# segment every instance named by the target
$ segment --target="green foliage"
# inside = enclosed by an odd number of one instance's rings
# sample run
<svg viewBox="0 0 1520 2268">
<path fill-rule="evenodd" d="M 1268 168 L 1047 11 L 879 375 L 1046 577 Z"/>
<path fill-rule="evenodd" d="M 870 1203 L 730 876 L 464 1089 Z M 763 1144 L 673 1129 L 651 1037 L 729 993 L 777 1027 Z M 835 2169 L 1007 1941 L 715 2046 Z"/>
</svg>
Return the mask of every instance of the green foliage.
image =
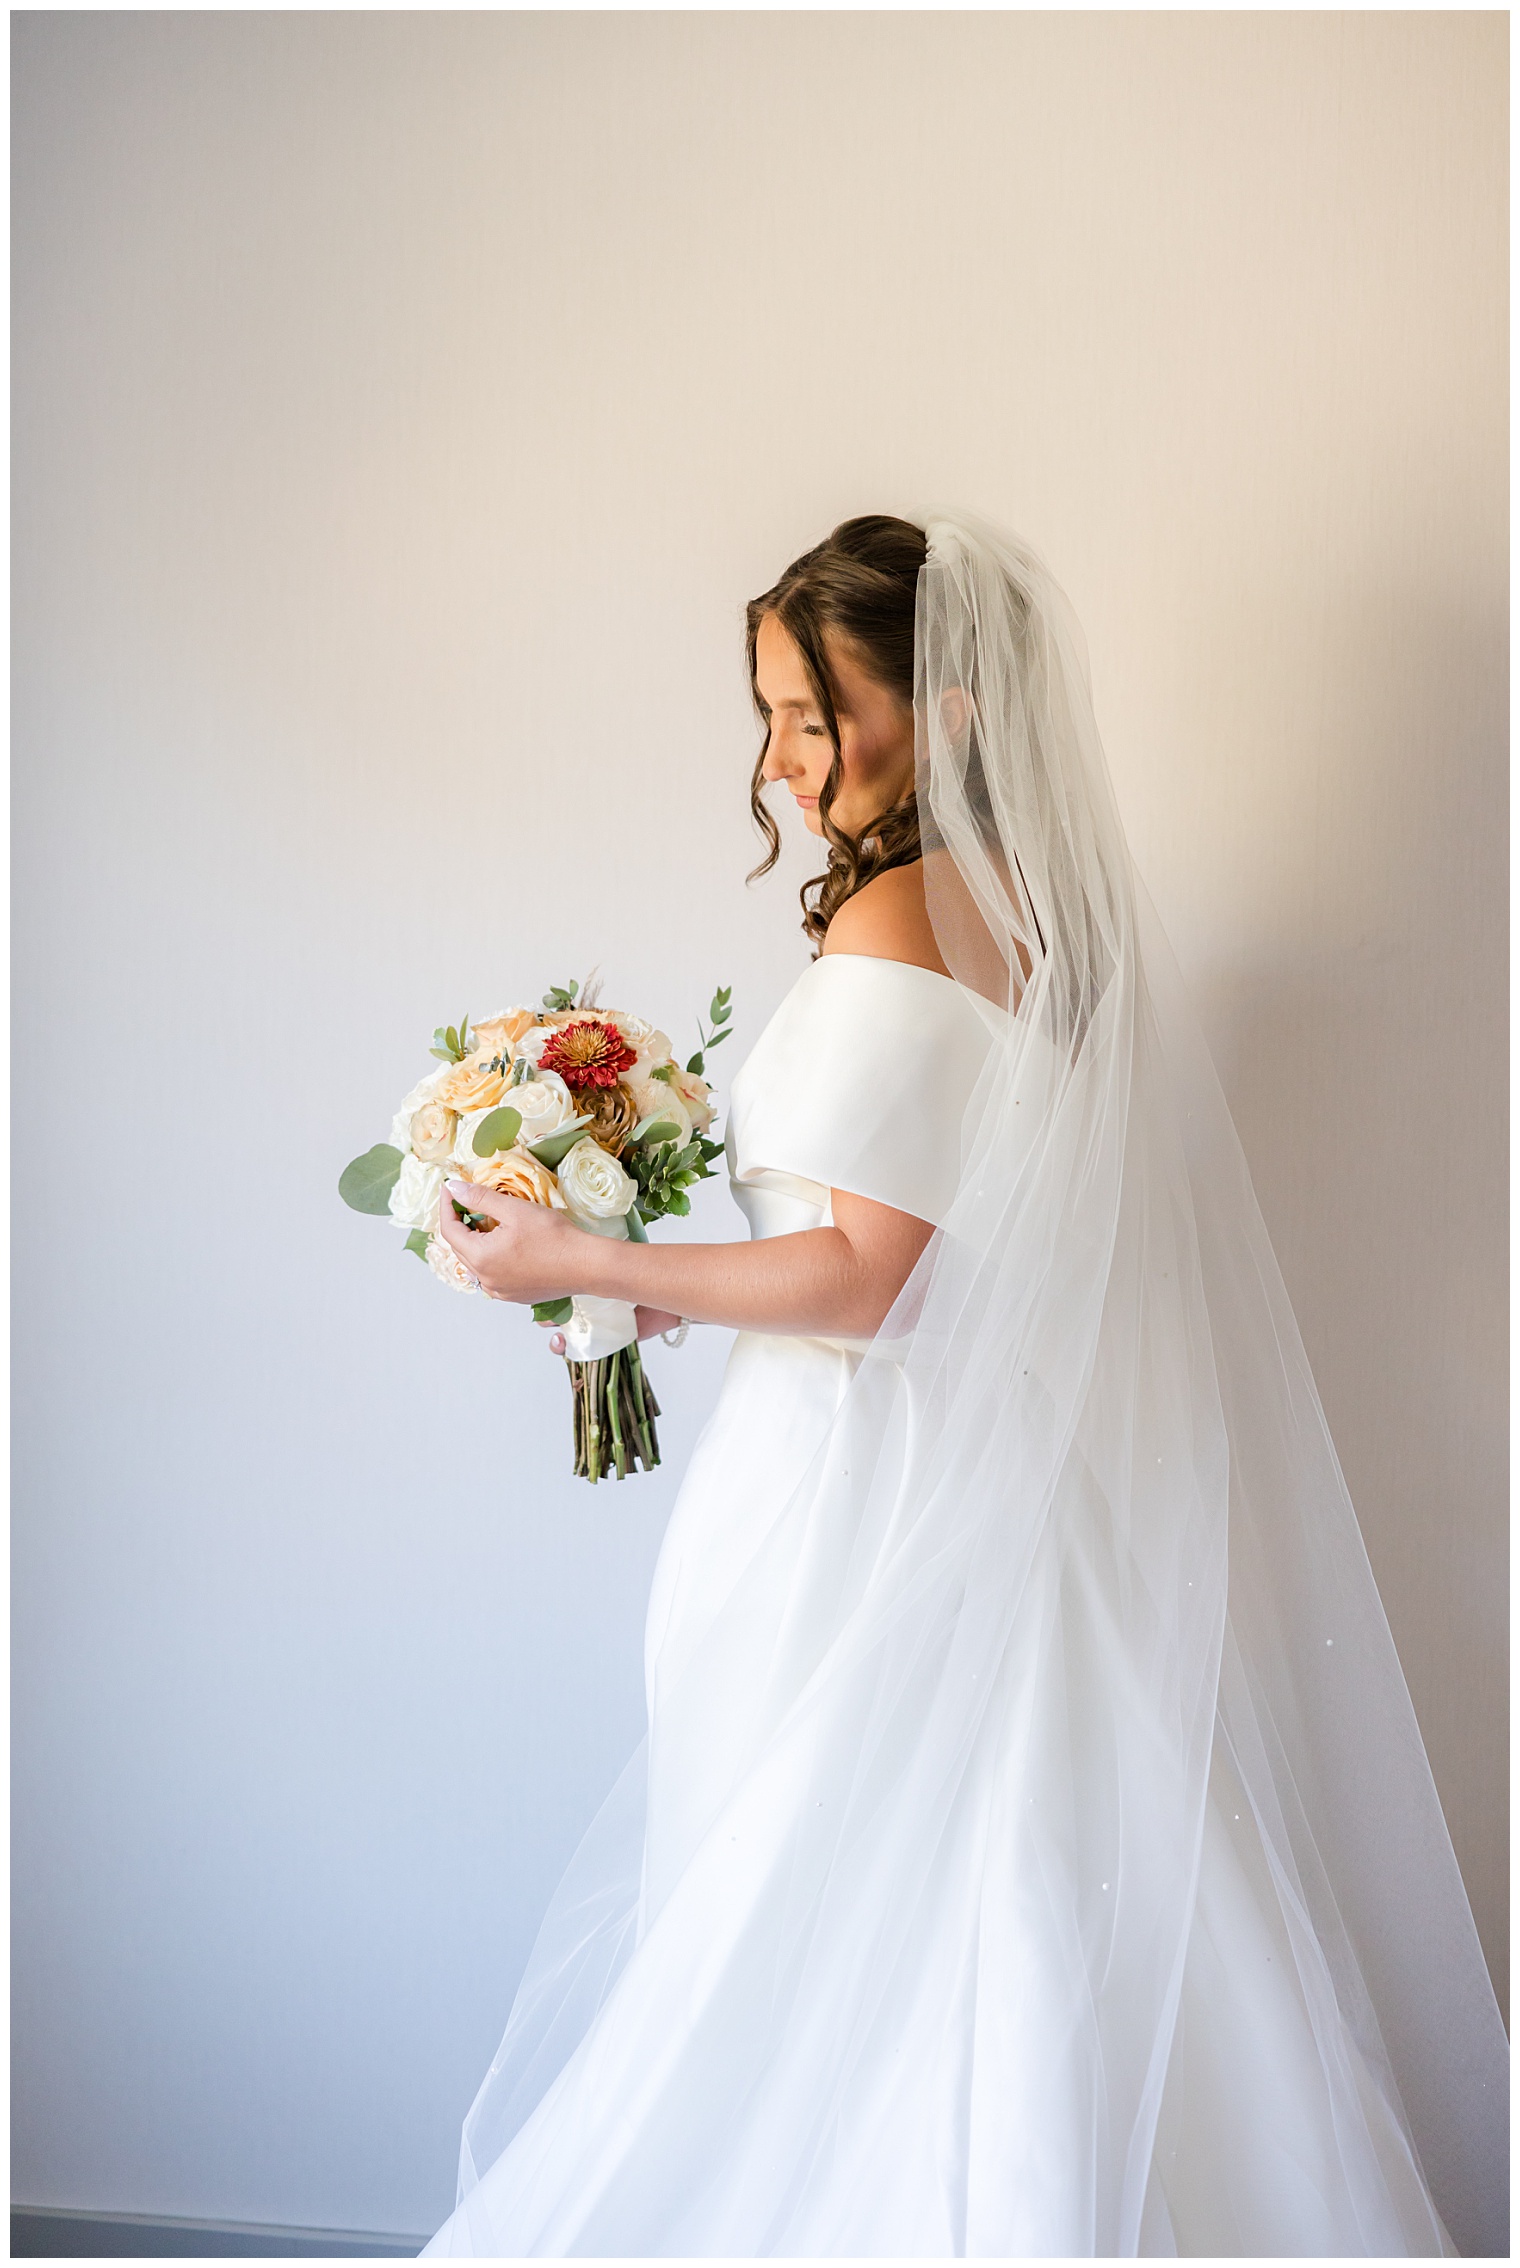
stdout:
<svg viewBox="0 0 1520 2268">
<path fill-rule="evenodd" d="M 650 1078 L 664 1082 L 669 1083 L 674 1075 L 674 1066 L 669 1063 L 664 1063 L 653 1066 L 650 1073 Z"/>
<path fill-rule="evenodd" d="M 690 1075 L 704 1076 L 706 1054 L 731 1035 L 731 987 L 719 987 L 714 994 L 707 1014 L 711 1030 L 704 1029 L 702 1021 L 698 1019 L 699 1049 L 687 1060 L 686 1069 Z"/>
<path fill-rule="evenodd" d="M 488 1233 L 494 1231 L 498 1224 L 494 1215 L 469 1210 L 449 1193 L 447 1193 L 457 1219 L 470 1229 Z"/>
<path fill-rule="evenodd" d="M 560 1326 L 570 1321 L 573 1310 L 573 1302 L 569 1297 L 534 1303 L 531 1311 L 535 1322 Z"/>
<path fill-rule="evenodd" d="M 685 1216 L 691 1210 L 686 1190 L 699 1179 L 711 1178 L 711 1161 L 722 1154 L 722 1146 L 698 1135 L 682 1146 L 676 1140 L 627 1146 L 621 1161 L 638 1188 L 636 1211 L 644 1223 L 670 1215 Z"/>
<path fill-rule="evenodd" d="M 574 1007 L 579 987 L 578 979 L 565 986 L 551 986 L 543 997 L 542 1008 L 551 1013 L 562 1013 Z"/>
<path fill-rule="evenodd" d="M 435 1030 L 430 1054 L 452 1064 L 462 1061 L 471 1050 L 468 1017 L 461 1017 L 458 1026 L 441 1027 Z"/>
<path fill-rule="evenodd" d="M 402 1169 L 403 1153 L 391 1144 L 381 1142 L 350 1162 L 341 1175 L 338 1186 L 343 1201 L 356 1211 L 372 1215 L 387 1215 L 389 1210 L 389 1199 Z"/>
<path fill-rule="evenodd" d="M 680 1129 L 677 1121 L 655 1112 L 638 1123 L 628 1140 L 632 1145 L 644 1142 L 654 1145 L 669 1142 L 679 1138 Z"/>
<path fill-rule="evenodd" d="M 548 1169 L 555 1170 L 572 1147 L 584 1137 L 584 1129 L 590 1121 L 586 1116 L 578 1116 L 537 1143 L 529 1146 L 529 1154 Z"/>
<path fill-rule="evenodd" d="M 520 1131 L 522 1123 L 521 1112 L 510 1106 L 502 1106 L 492 1111 L 476 1128 L 472 1142 L 473 1151 L 479 1157 L 488 1158 L 511 1147 Z"/>
<path fill-rule="evenodd" d="M 430 1239 L 427 1233 L 420 1229 L 413 1229 L 408 1235 L 405 1241 L 406 1250 L 426 1259 Z"/>
</svg>

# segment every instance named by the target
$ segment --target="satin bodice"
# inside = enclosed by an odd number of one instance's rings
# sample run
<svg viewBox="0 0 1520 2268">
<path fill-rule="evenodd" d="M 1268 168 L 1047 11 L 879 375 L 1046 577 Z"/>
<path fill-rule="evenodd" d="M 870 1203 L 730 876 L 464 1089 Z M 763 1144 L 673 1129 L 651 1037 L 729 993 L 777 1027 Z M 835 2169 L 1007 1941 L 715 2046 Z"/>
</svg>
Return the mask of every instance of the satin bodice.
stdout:
<svg viewBox="0 0 1520 2268">
<path fill-rule="evenodd" d="M 847 1190 L 939 1225 L 954 1199 L 961 1167 L 961 1132 L 966 1110 L 983 1068 L 998 1012 L 951 979 L 913 964 L 838 952 L 815 959 L 787 994 L 732 1082 L 726 1141 L 732 1190 L 756 1238 L 828 1224 L 831 1189 Z"/>
</svg>

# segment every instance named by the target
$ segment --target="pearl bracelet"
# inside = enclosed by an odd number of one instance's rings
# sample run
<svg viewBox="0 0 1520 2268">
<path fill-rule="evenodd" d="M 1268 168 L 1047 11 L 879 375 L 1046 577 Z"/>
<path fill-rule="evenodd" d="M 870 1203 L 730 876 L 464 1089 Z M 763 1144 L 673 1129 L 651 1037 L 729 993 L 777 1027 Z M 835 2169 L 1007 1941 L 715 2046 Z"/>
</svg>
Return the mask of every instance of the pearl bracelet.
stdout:
<svg viewBox="0 0 1520 2268">
<path fill-rule="evenodd" d="M 690 1319 L 682 1317 L 674 1331 L 665 1331 L 660 1334 L 662 1342 L 674 1348 L 678 1348 L 684 1343 L 690 1327 Z"/>
</svg>

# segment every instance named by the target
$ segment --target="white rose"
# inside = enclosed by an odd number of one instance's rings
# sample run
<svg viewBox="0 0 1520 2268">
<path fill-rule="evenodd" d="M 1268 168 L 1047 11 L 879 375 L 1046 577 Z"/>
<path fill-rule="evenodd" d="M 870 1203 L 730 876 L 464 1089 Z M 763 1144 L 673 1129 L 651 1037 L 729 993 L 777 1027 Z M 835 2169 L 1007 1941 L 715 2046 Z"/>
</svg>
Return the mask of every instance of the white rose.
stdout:
<svg viewBox="0 0 1520 2268">
<path fill-rule="evenodd" d="M 636 1086 L 628 1082 L 641 1121 L 656 1117 L 666 1120 L 677 1129 L 680 1143 L 684 1144 L 692 1138 L 693 1122 L 685 1103 L 670 1084 L 664 1081 L 649 1079 Z"/>
<path fill-rule="evenodd" d="M 389 1200 L 389 1210 L 393 1218 L 404 1227 L 435 1235 L 438 1227 L 440 1199 L 447 1168 L 442 1164 L 425 1164 L 408 1151 Z"/>
<path fill-rule="evenodd" d="M 439 1235 L 433 1235 L 427 1247 L 426 1259 L 434 1275 L 450 1288 L 467 1293 L 479 1292 L 479 1281 L 462 1262 L 452 1246 Z"/>
<path fill-rule="evenodd" d="M 536 1066 L 545 1047 L 555 1035 L 555 1027 L 546 1024 L 535 1026 L 523 1034 L 513 1047 L 514 1059 L 524 1061 Z"/>
<path fill-rule="evenodd" d="M 473 1146 L 475 1130 L 490 1116 L 504 1107 L 516 1110 L 522 1120 L 519 1139 L 525 1147 L 541 1140 L 577 1114 L 574 1099 L 560 1076 L 550 1071 L 507 1090 L 497 1104 L 462 1115 L 454 1146 L 454 1159 L 469 1169 L 481 1162 Z"/>
<path fill-rule="evenodd" d="M 613 1157 L 587 1137 L 574 1145 L 558 1168 L 557 1180 L 568 1209 L 589 1224 L 618 1220 L 627 1214 L 636 1196 L 636 1184 Z"/>
<path fill-rule="evenodd" d="M 428 1075 L 415 1086 L 399 1105 L 393 1120 L 390 1138 L 391 1144 L 404 1154 L 409 1150 L 411 1139 L 411 1121 L 417 1110 L 431 1099 L 452 1065 L 440 1065 L 438 1069 Z"/>
</svg>

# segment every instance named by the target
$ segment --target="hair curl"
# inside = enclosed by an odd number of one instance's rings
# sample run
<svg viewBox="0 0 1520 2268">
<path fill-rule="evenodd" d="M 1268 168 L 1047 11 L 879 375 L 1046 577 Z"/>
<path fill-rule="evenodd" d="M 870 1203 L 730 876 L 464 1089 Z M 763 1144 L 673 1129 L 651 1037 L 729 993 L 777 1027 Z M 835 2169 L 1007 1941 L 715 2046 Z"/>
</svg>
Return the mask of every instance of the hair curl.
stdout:
<svg viewBox="0 0 1520 2268">
<path fill-rule="evenodd" d="M 916 862 L 922 856 L 916 800 L 912 790 L 855 836 L 837 826 L 830 813 L 841 781 L 841 749 L 835 689 L 825 638 L 831 629 L 857 653 L 869 674 L 911 706 L 914 692 L 914 637 L 918 574 L 928 554 L 926 532 L 909 522 L 883 514 L 849 519 L 788 566 L 773 587 L 746 607 L 746 649 L 752 698 L 766 734 L 750 782 L 751 813 L 769 848 L 748 879 L 755 880 L 776 865 L 781 837 L 773 816 L 760 798 L 771 724 L 756 678 L 757 637 L 762 619 L 773 614 L 796 644 L 833 747 L 833 759 L 817 803 L 829 854 L 827 871 L 804 885 L 800 893 L 804 930 L 817 951 L 837 908 L 881 871 Z"/>
</svg>

